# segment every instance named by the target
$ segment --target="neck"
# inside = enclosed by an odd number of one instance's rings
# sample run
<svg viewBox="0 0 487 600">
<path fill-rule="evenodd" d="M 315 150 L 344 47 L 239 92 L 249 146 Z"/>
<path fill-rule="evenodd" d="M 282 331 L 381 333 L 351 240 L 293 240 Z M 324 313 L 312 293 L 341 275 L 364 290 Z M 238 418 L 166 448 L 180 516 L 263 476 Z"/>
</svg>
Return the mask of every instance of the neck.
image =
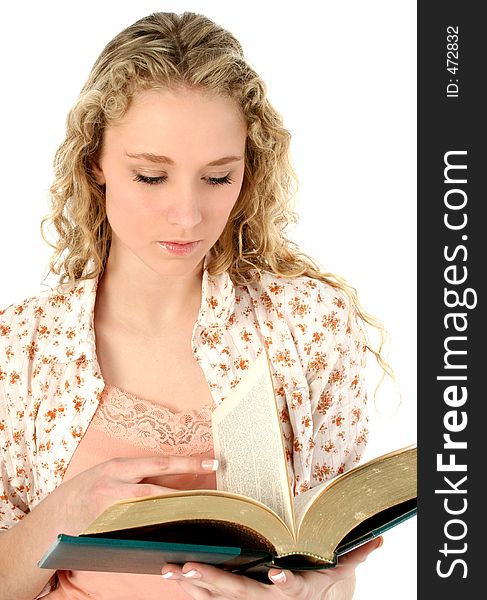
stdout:
<svg viewBox="0 0 487 600">
<path fill-rule="evenodd" d="M 194 325 L 199 311 L 201 300 L 201 285 L 203 269 L 203 263 L 199 264 L 196 269 L 182 275 L 159 275 L 144 265 L 141 269 L 140 263 L 115 260 L 117 259 L 110 253 L 105 270 L 98 283 L 95 312 L 98 316 L 103 315 L 104 319 L 137 333 L 152 338 L 162 337 L 170 329 L 174 329 L 189 321 Z"/>
</svg>

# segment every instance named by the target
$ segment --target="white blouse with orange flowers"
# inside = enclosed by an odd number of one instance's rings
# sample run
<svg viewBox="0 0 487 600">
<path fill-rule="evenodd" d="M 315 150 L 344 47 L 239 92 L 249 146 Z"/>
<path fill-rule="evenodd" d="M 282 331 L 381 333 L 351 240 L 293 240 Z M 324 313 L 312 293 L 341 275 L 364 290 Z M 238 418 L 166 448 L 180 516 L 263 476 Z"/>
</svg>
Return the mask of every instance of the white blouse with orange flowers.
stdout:
<svg viewBox="0 0 487 600">
<path fill-rule="evenodd" d="M 222 403 L 264 347 L 268 352 L 284 438 L 290 480 L 295 496 L 348 469 L 360 460 L 367 438 L 366 390 L 363 381 L 366 349 L 364 334 L 343 293 L 324 283 L 307 277 L 288 279 L 265 272 L 255 273 L 255 280 L 245 285 L 234 285 L 226 272 L 212 277 L 205 268 L 202 280 L 202 300 L 192 339 L 193 352 L 204 373 L 215 404 Z M 105 387 L 96 356 L 94 324 L 94 309 L 98 279 L 77 281 L 73 288 L 66 285 L 50 289 L 0 311 L 0 529 L 9 529 L 60 484 L 76 449 L 100 403 Z"/>
</svg>

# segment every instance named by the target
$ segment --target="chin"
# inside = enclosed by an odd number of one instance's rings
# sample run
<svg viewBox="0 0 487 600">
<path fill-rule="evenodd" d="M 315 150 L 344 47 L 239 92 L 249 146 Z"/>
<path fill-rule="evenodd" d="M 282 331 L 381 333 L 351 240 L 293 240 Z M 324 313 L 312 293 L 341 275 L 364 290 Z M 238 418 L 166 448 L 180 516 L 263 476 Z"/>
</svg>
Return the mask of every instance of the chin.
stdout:
<svg viewBox="0 0 487 600">
<path fill-rule="evenodd" d="M 167 260 L 151 261 L 151 264 L 146 263 L 153 271 L 162 276 L 186 276 L 200 269 L 204 260 L 204 254 L 203 256 L 178 258 Z"/>
</svg>

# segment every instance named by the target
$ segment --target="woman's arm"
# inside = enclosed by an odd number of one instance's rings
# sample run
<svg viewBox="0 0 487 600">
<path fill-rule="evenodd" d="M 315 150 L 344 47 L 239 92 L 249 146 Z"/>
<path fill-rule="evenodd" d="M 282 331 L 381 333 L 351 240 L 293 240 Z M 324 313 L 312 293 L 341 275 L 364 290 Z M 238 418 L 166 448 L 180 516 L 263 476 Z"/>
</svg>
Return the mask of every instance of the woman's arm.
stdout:
<svg viewBox="0 0 487 600">
<path fill-rule="evenodd" d="M 60 532 L 59 521 L 53 518 L 53 514 L 59 516 L 59 506 L 54 496 L 49 496 L 19 522 L 11 528 L 0 533 L 0 600 L 32 600 L 38 596 L 55 572 L 54 570 L 41 569 L 36 566 L 36 562 L 40 559 L 50 544 Z"/>
<path fill-rule="evenodd" d="M 58 487 L 19 522 L 0 534 L 0 600 L 32 600 L 39 595 L 55 571 L 37 568 L 37 564 L 60 533 L 78 535 L 106 508 L 118 499 L 171 493 L 174 489 L 142 482 L 146 478 L 185 473 L 202 474 L 214 469 L 215 465 L 202 466 L 205 461 L 195 457 L 173 456 L 155 456 L 151 457 L 111 459 L 79 474 Z"/>
</svg>

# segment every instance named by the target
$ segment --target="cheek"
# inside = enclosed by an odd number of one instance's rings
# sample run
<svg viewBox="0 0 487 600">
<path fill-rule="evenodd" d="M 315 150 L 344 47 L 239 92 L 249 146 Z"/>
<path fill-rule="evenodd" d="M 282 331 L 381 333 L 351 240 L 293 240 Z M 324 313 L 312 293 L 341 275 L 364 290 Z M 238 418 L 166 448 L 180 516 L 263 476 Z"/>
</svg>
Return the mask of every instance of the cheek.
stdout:
<svg viewBox="0 0 487 600">
<path fill-rule="evenodd" d="M 221 195 L 218 202 L 210 205 L 212 213 L 211 213 L 210 217 L 216 220 L 221 229 L 223 220 L 223 226 L 225 225 L 231 212 L 237 201 L 241 190 L 243 178 L 243 170 L 237 178 L 237 185 L 232 185 L 230 190 L 221 190 Z"/>
<path fill-rule="evenodd" d="M 147 213 L 143 199 L 138 197 L 133 191 L 129 191 L 121 186 L 109 188 L 107 185 L 106 194 L 106 209 L 108 221 L 115 232 L 124 232 L 136 229 L 140 229 L 147 220 Z"/>
<path fill-rule="evenodd" d="M 228 220 L 230 214 L 237 200 L 238 196 L 235 192 L 231 192 L 218 199 L 218 202 L 210 203 L 208 207 L 208 211 L 205 216 L 206 223 L 212 223 L 215 229 L 219 229 L 222 230 Z"/>
</svg>

